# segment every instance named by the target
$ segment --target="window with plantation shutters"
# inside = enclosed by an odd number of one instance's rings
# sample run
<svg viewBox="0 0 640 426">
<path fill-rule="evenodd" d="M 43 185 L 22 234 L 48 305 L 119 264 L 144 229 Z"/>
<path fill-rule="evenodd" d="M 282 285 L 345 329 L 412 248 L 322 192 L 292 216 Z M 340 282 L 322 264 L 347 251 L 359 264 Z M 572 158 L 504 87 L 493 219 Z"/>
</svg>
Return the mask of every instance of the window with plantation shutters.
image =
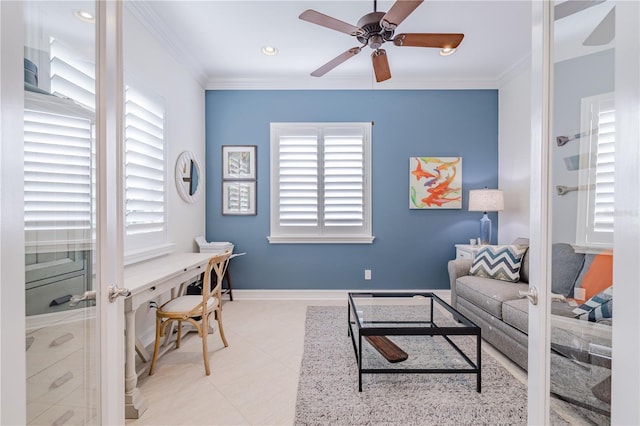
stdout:
<svg viewBox="0 0 640 426">
<path fill-rule="evenodd" d="M 287 243 L 291 242 L 310 243 L 318 242 L 351 243 L 371 243 L 373 239 L 371 232 L 370 147 L 371 143 L 371 123 L 271 123 L 271 234 L 268 240 L 272 243 Z"/>
<path fill-rule="evenodd" d="M 128 86 L 125 92 L 125 174 L 124 178 L 125 188 L 125 246 L 127 251 L 135 250 L 166 242 L 166 162 L 164 132 L 164 107 L 162 102 L 154 97 Z"/>
<path fill-rule="evenodd" d="M 580 146 L 581 154 L 578 199 L 577 244 L 581 246 L 594 247 L 611 247 L 613 243 L 614 205 L 615 145 L 615 105 L 613 92 L 586 98 L 582 99 L 582 128 L 587 130 L 588 137 L 582 137 Z"/>
<path fill-rule="evenodd" d="M 37 93 L 25 92 L 24 131 L 24 178 L 25 201 L 24 205 L 25 225 L 25 237 L 28 243 L 33 241 L 50 242 L 61 241 L 68 244 L 77 245 L 87 244 L 91 241 L 92 218 L 92 147 L 94 127 L 92 113 L 76 105 L 71 101 Z"/>
</svg>

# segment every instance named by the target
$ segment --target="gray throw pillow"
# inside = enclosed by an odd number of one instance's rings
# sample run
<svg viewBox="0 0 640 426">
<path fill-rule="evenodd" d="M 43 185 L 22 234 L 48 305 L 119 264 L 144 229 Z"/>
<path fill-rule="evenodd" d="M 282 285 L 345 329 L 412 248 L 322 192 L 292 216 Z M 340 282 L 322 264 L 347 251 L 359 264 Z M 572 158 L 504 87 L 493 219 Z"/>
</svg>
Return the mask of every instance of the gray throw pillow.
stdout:
<svg viewBox="0 0 640 426">
<path fill-rule="evenodd" d="M 572 297 L 576 279 L 581 270 L 584 263 L 584 254 L 580 253 L 576 253 L 571 245 L 564 243 L 554 243 L 552 246 L 552 293 L 561 294 L 566 297 Z"/>
</svg>

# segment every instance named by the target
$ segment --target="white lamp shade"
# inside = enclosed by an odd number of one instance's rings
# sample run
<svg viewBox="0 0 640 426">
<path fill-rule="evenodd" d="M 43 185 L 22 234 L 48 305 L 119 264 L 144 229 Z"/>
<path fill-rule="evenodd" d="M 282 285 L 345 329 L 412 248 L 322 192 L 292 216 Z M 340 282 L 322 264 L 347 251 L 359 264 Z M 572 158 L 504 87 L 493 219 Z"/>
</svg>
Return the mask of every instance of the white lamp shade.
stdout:
<svg viewBox="0 0 640 426">
<path fill-rule="evenodd" d="M 478 189 L 478 190 L 469 190 L 469 211 L 480 211 L 484 212 L 495 211 L 500 211 L 504 210 L 504 204 L 503 191 L 498 189 Z"/>
</svg>

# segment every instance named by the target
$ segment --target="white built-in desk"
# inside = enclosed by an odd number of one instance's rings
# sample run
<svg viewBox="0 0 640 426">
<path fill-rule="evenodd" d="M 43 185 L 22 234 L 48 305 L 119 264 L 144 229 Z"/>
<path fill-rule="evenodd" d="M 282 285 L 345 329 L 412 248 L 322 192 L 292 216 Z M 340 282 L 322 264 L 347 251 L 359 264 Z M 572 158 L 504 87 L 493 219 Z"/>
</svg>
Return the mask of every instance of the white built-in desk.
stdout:
<svg viewBox="0 0 640 426">
<path fill-rule="evenodd" d="M 137 342 L 135 334 L 135 312 L 137 308 L 147 303 L 160 295 L 177 288 L 182 284 L 197 277 L 204 272 L 209 259 L 217 253 L 174 253 L 125 267 L 124 272 L 124 286 L 132 293 L 125 300 L 126 339 L 125 344 L 126 349 L 125 368 L 125 418 L 138 418 L 147 408 L 147 402 L 137 386 L 136 360 L 136 348 L 145 362 L 148 357 L 145 349 Z"/>
</svg>

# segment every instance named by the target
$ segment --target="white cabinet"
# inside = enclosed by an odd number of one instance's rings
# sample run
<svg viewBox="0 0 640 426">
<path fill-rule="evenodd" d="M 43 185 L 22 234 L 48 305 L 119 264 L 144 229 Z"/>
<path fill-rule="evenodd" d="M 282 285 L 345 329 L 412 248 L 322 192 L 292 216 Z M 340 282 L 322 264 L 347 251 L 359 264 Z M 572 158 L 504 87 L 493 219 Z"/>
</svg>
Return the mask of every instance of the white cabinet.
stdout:
<svg viewBox="0 0 640 426">
<path fill-rule="evenodd" d="M 468 259 L 473 260 L 478 252 L 481 246 L 472 246 L 468 244 L 456 244 L 456 259 Z"/>
</svg>

